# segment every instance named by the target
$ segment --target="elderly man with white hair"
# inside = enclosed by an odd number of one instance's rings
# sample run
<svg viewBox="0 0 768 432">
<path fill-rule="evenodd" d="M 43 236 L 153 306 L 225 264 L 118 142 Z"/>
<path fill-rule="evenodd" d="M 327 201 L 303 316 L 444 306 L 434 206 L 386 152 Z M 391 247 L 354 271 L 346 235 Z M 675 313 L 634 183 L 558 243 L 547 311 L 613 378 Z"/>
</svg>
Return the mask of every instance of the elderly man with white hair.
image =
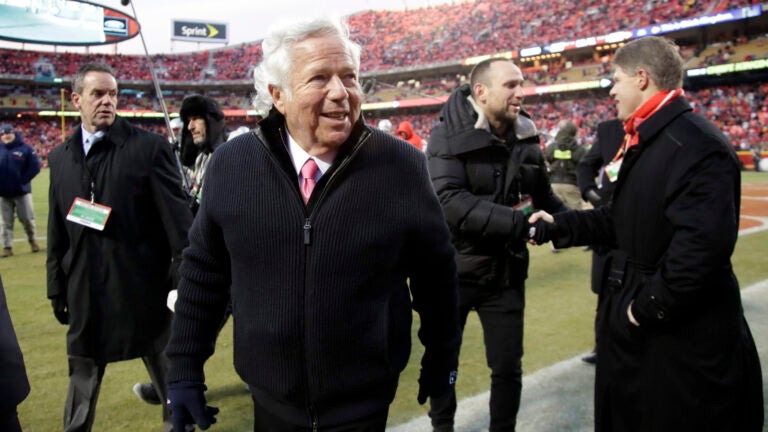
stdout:
<svg viewBox="0 0 768 432">
<path fill-rule="evenodd" d="M 208 163 L 205 195 L 190 234 L 190 247 L 185 250 L 171 339 L 166 350 L 169 361 L 169 402 L 178 431 L 191 422 L 206 430 L 218 409 L 206 406 L 203 364 L 213 351 L 215 336 L 231 291 L 236 371 L 249 386 L 254 402 L 254 430 L 383 431 L 400 376 L 410 357 L 412 309 L 420 314 L 419 338 L 424 346 L 418 401 L 447 393 L 455 381 L 460 338 L 457 311 L 457 278 L 449 232 L 428 176 L 425 156 L 412 146 L 365 123 L 360 112 L 363 95 L 359 81 L 360 47 L 349 39 L 347 27 L 337 19 L 319 18 L 275 26 L 263 42 L 264 61 L 255 72 L 258 108 L 266 108 L 270 114 L 251 131 L 221 145 Z"/>
</svg>

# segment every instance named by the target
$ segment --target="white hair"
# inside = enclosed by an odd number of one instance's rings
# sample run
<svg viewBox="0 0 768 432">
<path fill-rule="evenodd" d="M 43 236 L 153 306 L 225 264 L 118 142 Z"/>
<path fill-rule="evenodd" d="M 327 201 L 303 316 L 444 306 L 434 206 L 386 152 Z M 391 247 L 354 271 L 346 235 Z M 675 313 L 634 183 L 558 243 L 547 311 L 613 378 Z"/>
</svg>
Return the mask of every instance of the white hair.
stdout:
<svg viewBox="0 0 768 432">
<path fill-rule="evenodd" d="M 262 62 L 254 70 L 254 83 L 256 91 L 256 95 L 253 100 L 254 109 L 267 112 L 273 107 L 273 100 L 269 91 L 269 86 L 280 88 L 285 92 L 287 98 L 291 99 L 290 79 L 291 59 L 291 52 L 294 45 L 308 38 L 318 36 L 336 35 L 341 38 L 353 60 L 355 68 L 359 73 L 361 47 L 349 38 L 349 30 L 345 22 L 339 18 L 321 17 L 283 22 L 276 25 L 271 28 L 262 43 Z"/>
</svg>

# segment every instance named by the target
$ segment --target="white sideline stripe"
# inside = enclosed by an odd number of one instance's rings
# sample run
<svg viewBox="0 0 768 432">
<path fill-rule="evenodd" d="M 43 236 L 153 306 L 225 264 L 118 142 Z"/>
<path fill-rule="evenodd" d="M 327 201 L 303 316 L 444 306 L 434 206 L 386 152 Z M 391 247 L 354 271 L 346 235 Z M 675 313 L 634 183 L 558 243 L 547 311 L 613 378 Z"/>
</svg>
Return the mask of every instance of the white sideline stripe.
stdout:
<svg viewBox="0 0 768 432">
<path fill-rule="evenodd" d="M 22 242 L 24 243 L 28 243 L 25 233 L 22 233 L 22 237 L 18 239 L 18 237 L 13 239 L 13 243 L 18 243 Z M 35 236 L 35 240 L 38 241 L 47 241 L 47 237 L 45 237 Z"/>
<path fill-rule="evenodd" d="M 762 224 L 757 226 L 740 230 L 738 234 L 739 236 L 752 234 L 758 232 L 768 229 L 768 217 L 749 216 L 745 215 L 741 215 L 742 218 L 760 222 Z"/>
</svg>

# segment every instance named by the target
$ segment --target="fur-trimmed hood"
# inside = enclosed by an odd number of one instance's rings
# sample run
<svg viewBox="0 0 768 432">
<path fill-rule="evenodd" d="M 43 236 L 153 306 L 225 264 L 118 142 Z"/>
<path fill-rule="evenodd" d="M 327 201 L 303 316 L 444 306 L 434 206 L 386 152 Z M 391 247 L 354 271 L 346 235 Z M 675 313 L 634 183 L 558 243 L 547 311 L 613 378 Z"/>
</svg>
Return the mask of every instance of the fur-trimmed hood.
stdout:
<svg viewBox="0 0 768 432">
<path fill-rule="evenodd" d="M 451 136 L 474 129 L 480 129 L 491 132 L 491 126 L 486 116 L 471 96 L 471 90 L 469 84 L 463 84 L 453 92 L 441 110 L 441 119 L 445 124 L 447 135 Z M 529 114 L 521 109 L 520 114 L 514 123 L 514 130 L 518 140 L 534 137 L 538 135 L 538 131 Z"/>
<path fill-rule="evenodd" d="M 181 160 L 184 165 L 189 166 L 193 165 L 196 158 L 200 151 L 210 153 L 222 143 L 226 141 L 226 135 L 224 118 L 224 114 L 218 103 L 214 99 L 207 96 L 199 95 L 190 95 L 183 100 L 180 112 L 180 117 L 183 123 L 181 137 Z M 199 116 L 205 118 L 206 128 L 206 139 L 202 146 L 198 146 L 194 144 L 191 133 L 188 130 L 189 118 Z"/>
</svg>

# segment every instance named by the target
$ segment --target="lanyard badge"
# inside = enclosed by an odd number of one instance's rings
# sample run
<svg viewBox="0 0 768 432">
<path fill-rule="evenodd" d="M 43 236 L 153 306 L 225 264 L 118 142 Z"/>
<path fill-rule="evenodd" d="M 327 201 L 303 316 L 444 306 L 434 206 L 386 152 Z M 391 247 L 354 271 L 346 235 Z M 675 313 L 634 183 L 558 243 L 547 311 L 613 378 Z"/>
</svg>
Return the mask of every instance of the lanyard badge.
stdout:
<svg viewBox="0 0 768 432">
<path fill-rule="evenodd" d="M 517 204 L 511 208 L 514 210 L 522 211 L 524 215 L 529 216 L 534 210 L 533 202 L 531 197 L 527 197 L 523 199 Z"/>
<path fill-rule="evenodd" d="M 611 162 L 605 165 L 604 171 L 609 181 L 613 183 L 618 179 L 619 173 L 623 160 L 628 148 L 630 147 L 630 143 L 631 137 L 627 134 L 624 139 L 622 146 L 618 150 L 615 156 Z"/>
<path fill-rule="evenodd" d="M 102 232 L 112 211 L 111 207 L 95 203 L 82 198 L 76 197 L 73 202 L 71 207 L 66 217 L 67 220 Z"/>
<path fill-rule="evenodd" d="M 623 159 L 618 159 L 620 160 L 615 160 L 611 162 L 604 167 L 604 171 L 609 181 L 613 183 L 618 179 L 620 169 Z"/>
</svg>

